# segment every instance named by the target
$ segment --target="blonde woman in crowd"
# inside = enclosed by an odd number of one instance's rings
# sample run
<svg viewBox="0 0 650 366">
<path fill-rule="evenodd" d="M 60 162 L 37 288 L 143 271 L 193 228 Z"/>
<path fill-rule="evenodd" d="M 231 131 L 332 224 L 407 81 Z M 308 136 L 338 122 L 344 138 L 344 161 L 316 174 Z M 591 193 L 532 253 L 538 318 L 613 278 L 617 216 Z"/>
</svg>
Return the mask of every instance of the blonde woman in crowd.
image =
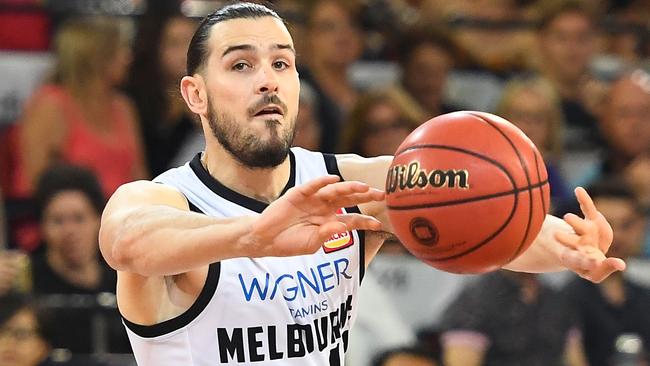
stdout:
<svg viewBox="0 0 650 366">
<path fill-rule="evenodd" d="M 353 109 L 343 132 L 342 144 L 339 149 L 340 152 L 359 154 L 363 156 L 375 156 L 393 154 L 399 145 L 410 132 L 423 122 L 425 113 L 400 89 L 396 87 L 391 89 L 371 91 L 361 95 Z"/>
<path fill-rule="evenodd" d="M 81 165 L 91 169 L 99 178 L 105 195 L 111 195 L 122 183 L 147 177 L 134 109 L 130 101 L 115 89 L 124 81 L 131 58 L 127 37 L 115 20 L 99 19 L 72 19 L 61 26 L 54 40 L 54 49 L 56 64 L 53 74 L 49 80 L 37 90 L 26 106 L 18 128 L 18 139 L 19 151 L 13 196 L 30 196 L 36 177 L 52 163 L 61 161 Z"/>
<path fill-rule="evenodd" d="M 533 142 L 543 155 L 549 175 L 549 180 L 552 188 L 551 193 L 553 203 L 557 205 L 572 198 L 565 181 L 561 174 L 559 165 L 563 149 L 563 119 L 558 97 L 547 82 L 539 78 L 531 79 L 515 79 L 507 83 L 496 112 L 499 115 L 507 119 L 519 127 Z"/>
</svg>

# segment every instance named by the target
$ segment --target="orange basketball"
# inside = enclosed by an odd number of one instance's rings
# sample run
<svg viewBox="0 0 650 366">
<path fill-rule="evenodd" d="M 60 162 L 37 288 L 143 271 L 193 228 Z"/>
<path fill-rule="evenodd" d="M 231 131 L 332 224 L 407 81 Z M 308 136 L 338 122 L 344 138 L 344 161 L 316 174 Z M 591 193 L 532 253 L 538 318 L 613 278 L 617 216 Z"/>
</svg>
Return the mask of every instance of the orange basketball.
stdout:
<svg viewBox="0 0 650 366">
<path fill-rule="evenodd" d="M 397 236 L 407 249 L 417 257 L 436 268 L 455 273 L 481 273 L 494 270 L 510 262 L 528 248 L 540 230 L 550 205 L 550 191 L 546 169 L 541 155 L 527 136 L 511 123 L 500 117 L 488 113 L 464 111 L 441 115 L 426 122 L 411 133 L 398 148 L 387 177 L 386 186 L 388 214 Z"/>
</svg>

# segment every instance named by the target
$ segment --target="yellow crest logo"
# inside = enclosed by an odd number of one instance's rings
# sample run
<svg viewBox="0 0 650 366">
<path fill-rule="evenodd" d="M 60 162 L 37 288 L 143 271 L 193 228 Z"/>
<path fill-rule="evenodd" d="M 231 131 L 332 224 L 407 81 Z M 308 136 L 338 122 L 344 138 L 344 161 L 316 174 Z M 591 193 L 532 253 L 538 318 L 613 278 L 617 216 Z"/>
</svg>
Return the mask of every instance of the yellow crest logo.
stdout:
<svg viewBox="0 0 650 366">
<path fill-rule="evenodd" d="M 351 231 L 347 231 L 345 232 L 337 233 L 331 236 L 328 240 L 323 243 L 323 249 L 325 253 L 329 253 L 346 248 L 354 244 L 354 238 Z M 339 214 L 343 214 L 344 212 L 341 208 L 336 212 Z"/>
</svg>

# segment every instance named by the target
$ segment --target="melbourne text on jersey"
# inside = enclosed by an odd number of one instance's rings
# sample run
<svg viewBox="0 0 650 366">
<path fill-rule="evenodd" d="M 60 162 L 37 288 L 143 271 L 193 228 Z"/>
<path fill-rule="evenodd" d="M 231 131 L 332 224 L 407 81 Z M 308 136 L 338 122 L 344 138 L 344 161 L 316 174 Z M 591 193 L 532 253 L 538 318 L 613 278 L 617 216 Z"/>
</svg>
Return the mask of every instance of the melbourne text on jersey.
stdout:
<svg viewBox="0 0 650 366">
<path fill-rule="evenodd" d="M 301 324 L 294 323 L 283 326 L 270 325 L 264 326 L 262 325 L 244 328 L 217 328 L 217 339 L 219 351 L 219 361 L 226 364 L 232 360 L 239 363 L 246 362 L 262 362 L 268 360 L 276 360 L 286 358 L 298 358 L 303 357 L 315 351 L 322 352 L 331 345 L 335 345 L 333 352 L 337 352 L 342 339 L 344 352 L 347 348 L 348 334 L 352 312 L 352 295 L 349 295 L 345 302 L 341 303 L 335 310 L 324 316 L 314 319 L 313 323 Z M 285 338 L 286 342 L 278 341 Z"/>
</svg>

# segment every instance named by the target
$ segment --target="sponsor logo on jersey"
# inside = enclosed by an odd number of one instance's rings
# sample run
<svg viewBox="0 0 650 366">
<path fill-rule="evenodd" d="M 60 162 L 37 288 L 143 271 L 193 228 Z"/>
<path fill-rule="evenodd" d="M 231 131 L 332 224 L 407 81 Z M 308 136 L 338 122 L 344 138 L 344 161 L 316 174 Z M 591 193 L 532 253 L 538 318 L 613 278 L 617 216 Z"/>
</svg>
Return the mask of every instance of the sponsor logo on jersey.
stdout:
<svg viewBox="0 0 650 366">
<path fill-rule="evenodd" d="M 336 233 L 329 238 L 323 245 L 323 249 L 325 253 L 330 253 L 350 247 L 354 244 L 354 238 L 351 231 Z M 337 210 L 337 214 L 342 214 L 345 212 L 341 209 Z"/>
<path fill-rule="evenodd" d="M 340 258 L 330 262 L 325 262 L 312 267 L 299 270 L 295 270 L 277 275 L 266 272 L 264 276 L 260 278 L 243 273 L 238 274 L 245 302 L 273 300 L 277 297 L 283 297 L 286 301 L 291 302 L 297 299 L 304 299 L 329 292 L 340 286 L 342 282 L 353 280 L 350 262 L 347 258 Z"/>
</svg>

